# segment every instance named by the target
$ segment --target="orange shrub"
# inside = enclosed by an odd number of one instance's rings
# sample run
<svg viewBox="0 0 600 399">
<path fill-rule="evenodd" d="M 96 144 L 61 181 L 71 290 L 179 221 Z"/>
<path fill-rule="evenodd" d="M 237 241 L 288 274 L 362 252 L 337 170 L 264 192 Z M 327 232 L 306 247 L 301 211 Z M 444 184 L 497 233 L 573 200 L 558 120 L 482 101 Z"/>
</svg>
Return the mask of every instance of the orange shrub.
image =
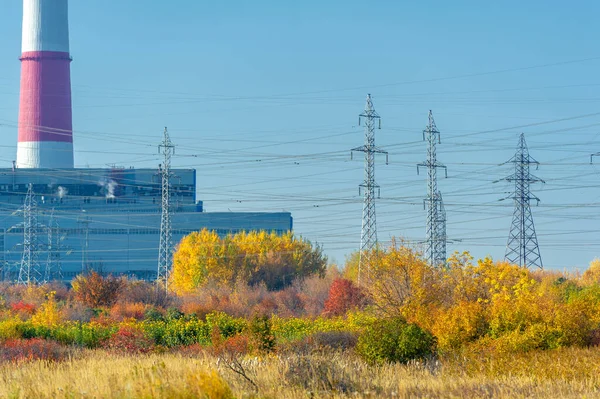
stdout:
<svg viewBox="0 0 600 399">
<path fill-rule="evenodd" d="M 111 318 L 117 321 L 121 321 L 125 319 L 129 319 L 142 320 L 146 311 L 150 307 L 142 303 L 118 303 L 113 305 L 109 313 Z"/>
<path fill-rule="evenodd" d="M 23 318 L 28 318 L 34 314 L 36 309 L 36 308 L 35 304 L 30 303 L 26 303 L 22 301 L 20 301 L 10 305 L 10 309 L 20 317 Z"/>
</svg>

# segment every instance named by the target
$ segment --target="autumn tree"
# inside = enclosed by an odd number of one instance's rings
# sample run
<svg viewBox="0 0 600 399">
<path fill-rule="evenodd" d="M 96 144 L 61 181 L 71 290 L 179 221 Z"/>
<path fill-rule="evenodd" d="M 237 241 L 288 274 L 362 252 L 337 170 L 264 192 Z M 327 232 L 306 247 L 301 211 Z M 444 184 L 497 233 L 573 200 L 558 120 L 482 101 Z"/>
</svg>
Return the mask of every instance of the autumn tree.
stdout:
<svg viewBox="0 0 600 399">
<path fill-rule="evenodd" d="M 358 287 L 350 280 L 342 278 L 336 278 L 333 282 L 330 288 L 328 297 L 324 305 L 324 314 L 335 316 L 343 315 L 350 310 L 364 305 L 366 299 L 363 290 Z"/>
<path fill-rule="evenodd" d="M 600 284 L 600 259 L 596 258 L 591 261 L 589 267 L 583 274 L 581 278 L 582 284 L 587 285 Z"/>
<path fill-rule="evenodd" d="M 252 285 L 264 283 L 269 290 L 279 290 L 291 284 L 295 279 L 302 278 L 315 274 L 325 274 L 327 260 L 319 246 L 314 246 L 308 241 L 297 237 L 291 232 L 281 235 L 262 231 L 244 232 L 220 238 L 214 231 L 204 230 L 188 235 L 181 241 L 173 259 L 172 286 L 177 293 L 189 292 L 209 284 L 226 285 L 232 287 L 239 281 Z"/>
<path fill-rule="evenodd" d="M 392 239 L 390 246 L 386 248 L 382 248 L 367 254 L 370 260 L 369 272 L 364 274 L 364 281 L 369 289 L 369 293 L 379 311 L 390 316 L 402 315 L 408 319 L 421 316 L 421 312 L 426 318 L 427 308 L 440 301 L 439 290 L 435 283 L 439 280 L 440 270 L 429 266 L 419 252 L 407 246 L 403 242 Z"/>
<path fill-rule="evenodd" d="M 358 274 L 360 258 L 360 251 L 355 251 L 346 257 L 345 264 L 343 270 L 343 277 L 356 283 L 358 279 Z"/>
<path fill-rule="evenodd" d="M 112 306 L 117 300 L 125 282 L 121 279 L 113 276 L 104 277 L 95 271 L 87 275 L 79 275 L 73 280 L 72 285 L 76 300 L 92 308 L 96 308 L 104 306 Z"/>
</svg>

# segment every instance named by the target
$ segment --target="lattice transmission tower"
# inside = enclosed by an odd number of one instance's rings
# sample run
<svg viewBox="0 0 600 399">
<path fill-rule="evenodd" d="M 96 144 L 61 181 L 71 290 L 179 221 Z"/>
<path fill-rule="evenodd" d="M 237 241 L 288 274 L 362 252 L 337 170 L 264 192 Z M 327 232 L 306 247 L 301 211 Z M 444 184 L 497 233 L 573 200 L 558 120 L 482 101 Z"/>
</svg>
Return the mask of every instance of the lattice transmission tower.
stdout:
<svg viewBox="0 0 600 399">
<path fill-rule="evenodd" d="M 84 275 L 90 273 L 93 269 L 92 265 L 89 258 L 90 230 L 91 219 L 84 209 L 77 219 L 77 223 L 80 227 L 83 234 L 81 240 L 81 271 Z"/>
<path fill-rule="evenodd" d="M 376 214 L 375 209 L 375 189 L 379 198 L 380 188 L 375 181 L 375 154 L 386 154 L 386 165 L 388 162 L 388 153 L 385 151 L 375 146 L 375 128 L 381 129 L 381 120 L 374 108 L 370 94 L 368 93 L 364 112 L 359 115 L 359 127 L 363 118 L 365 121 L 365 141 L 364 145 L 351 150 L 351 159 L 354 151 L 360 152 L 364 152 L 364 182 L 359 185 L 359 195 L 363 194 L 363 209 L 360 250 L 359 255 L 358 280 L 360 284 L 361 274 L 365 268 L 368 276 L 370 267 L 369 254 L 376 248 L 377 244 Z"/>
<path fill-rule="evenodd" d="M 29 184 L 28 190 L 25 199 L 22 212 L 23 216 L 23 249 L 22 258 L 19 271 L 18 279 L 18 283 L 26 285 L 43 283 L 45 277 L 40 265 L 39 260 L 40 244 L 38 240 L 38 235 L 39 231 L 37 203 L 32 184 Z"/>
<path fill-rule="evenodd" d="M 62 272 L 61 251 L 63 249 L 62 242 L 65 236 L 61 236 L 60 227 L 54 215 L 54 209 L 52 209 L 49 218 L 48 224 L 46 228 L 48 241 L 47 242 L 47 246 L 48 256 L 44 276 L 44 282 L 48 282 L 54 280 L 62 280 L 63 276 Z"/>
<path fill-rule="evenodd" d="M 447 178 L 447 168 L 437 160 L 436 145 L 441 143 L 440 131 L 437 129 L 431 109 L 428 116 L 428 124 L 425 130 L 423 130 L 423 140 L 428 142 L 427 153 L 427 160 L 417 165 L 417 172 L 419 175 L 419 167 L 425 167 L 428 169 L 427 192 L 427 196 L 424 200 L 424 207 L 427 211 L 426 236 L 426 258 L 432 266 L 445 267 L 447 259 L 446 246 L 447 242 L 446 227 L 446 215 L 441 193 L 438 189 L 437 182 L 437 172 L 438 168 L 443 168 Z"/>
<path fill-rule="evenodd" d="M 175 147 L 171 141 L 167 128 L 165 127 L 163 140 L 159 147 L 159 151 L 164 157 L 163 163 L 159 168 L 159 173 L 161 177 L 161 194 L 162 199 L 161 206 L 161 217 L 160 238 L 158 259 L 157 284 L 168 291 L 168 279 L 172 263 L 173 248 L 172 235 L 171 206 L 171 179 L 172 175 L 171 166 L 171 159 L 175 152 Z"/>
<path fill-rule="evenodd" d="M 533 219 L 530 207 L 530 201 L 535 200 L 539 205 L 540 199 L 531 193 L 530 188 L 531 184 L 544 181 L 530 173 L 530 165 L 536 165 L 536 170 L 539 164 L 535 159 L 530 156 L 525 139 L 525 135 L 521 133 L 518 147 L 515 156 L 506 162 L 515 164 L 515 173 L 503 179 L 515 184 L 514 194 L 511 197 L 514 201 L 515 208 L 506 250 L 505 260 L 523 267 L 534 267 L 543 268 L 543 266 L 538 243 Z"/>
</svg>

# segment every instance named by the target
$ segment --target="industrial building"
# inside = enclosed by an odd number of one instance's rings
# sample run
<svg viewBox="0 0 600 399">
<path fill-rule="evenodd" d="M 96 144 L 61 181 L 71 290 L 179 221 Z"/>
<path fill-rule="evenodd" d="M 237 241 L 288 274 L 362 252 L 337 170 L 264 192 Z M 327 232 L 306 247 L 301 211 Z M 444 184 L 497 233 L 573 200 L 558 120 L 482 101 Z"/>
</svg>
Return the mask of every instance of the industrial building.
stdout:
<svg viewBox="0 0 600 399">
<path fill-rule="evenodd" d="M 26 268 L 28 275 L 27 281 L 69 280 L 78 274 L 92 269 L 107 274 L 129 275 L 144 279 L 156 279 L 161 225 L 161 170 L 159 164 L 155 169 L 113 168 L 104 169 L 74 168 L 70 75 L 71 58 L 69 49 L 68 0 L 24 0 L 21 87 L 17 157 L 12 167 L 0 170 L 0 279 L 14 281 L 23 281 L 20 275 Z M 206 228 L 221 235 L 252 230 L 264 230 L 282 233 L 292 230 L 292 218 L 289 212 L 267 213 L 204 212 L 202 202 L 196 199 L 196 171 L 192 169 L 174 169 L 170 183 L 170 220 L 173 242 L 178 242 L 184 235 Z"/>
</svg>

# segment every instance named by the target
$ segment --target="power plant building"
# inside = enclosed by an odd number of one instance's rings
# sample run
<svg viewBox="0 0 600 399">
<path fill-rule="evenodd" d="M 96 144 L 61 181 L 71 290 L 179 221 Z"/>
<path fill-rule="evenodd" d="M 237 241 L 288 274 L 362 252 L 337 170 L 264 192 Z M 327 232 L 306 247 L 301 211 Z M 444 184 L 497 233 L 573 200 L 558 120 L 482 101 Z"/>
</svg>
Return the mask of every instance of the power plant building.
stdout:
<svg viewBox="0 0 600 399">
<path fill-rule="evenodd" d="M 148 279 L 156 279 L 161 219 L 161 177 L 159 168 L 140 169 L 115 167 L 106 169 L 74 168 L 70 75 L 70 58 L 67 0 L 24 0 L 21 87 L 17 157 L 11 168 L 0 169 L 0 279 L 16 281 L 23 264 L 27 261 L 36 280 L 60 279 L 69 280 L 81 273 L 89 270 Z M 174 169 L 170 190 L 173 242 L 177 242 L 187 234 L 205 228 L 223 235 L 244 231 L 263 230 L 283 233 L 292 230 L 292 218 L 289 212 L 268 213 L 204 212 L 202 202 L 196 199 L 196 171 L 192 169 Z"/>
<path fill-rule="evenodd" d="M 50 278 L 68 280 L 88 269 L 152 280 L 156 275 L 161 213 L 161 185 L 157 169 L 17 169 L 0 169 L 0 249 L 3 255 L 3 278 L 16 281 L 23 255 L 24 229 L 23 204 L 30 185 L 34 193 L 35 205 L 32 210 L 36 215 L 36 242 L 32 243 L 36 252 L 36 262 L 42 274 L 50 261 Z M 173 170 L 179 178 L 172 185 L 172 218 L 174 243 L 186 235 L 203 228 L 214 230 L 220 235 L 252 230 L 265 230 L 283 233 L 292 229 L 291 213 L 272 213 L 203 212 L 202 203 L 196 200 L 196 172 L 192 169 Z M 54 242 L 49 244 L 49 232 L 54 236 Z"/>
</svg>

